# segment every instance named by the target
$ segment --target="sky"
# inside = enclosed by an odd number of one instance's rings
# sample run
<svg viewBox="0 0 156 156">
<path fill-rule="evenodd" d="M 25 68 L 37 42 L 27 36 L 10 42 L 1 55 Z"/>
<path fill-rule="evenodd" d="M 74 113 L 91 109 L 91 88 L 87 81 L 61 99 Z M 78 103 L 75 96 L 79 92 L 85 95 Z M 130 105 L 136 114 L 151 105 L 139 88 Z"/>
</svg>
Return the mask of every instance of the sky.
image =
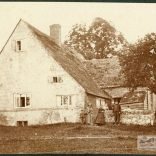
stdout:
<svg viewBox="0 0 156 156">
<path fill-rule="evenodd" d="M 60 24 L 62 33 L 61 38 L 63 42 L 74 24 L 79 23 L 86 24 L 90 24 L 95 17 L 100 17 L 106 20 L 119 31 L 124 35 L 128 42 L 133 43 L 138 39 L 144 37 L 146 33 L 156 32 L 156 4 L 148 3 L 103 3 L 93 3 L 84 2 L 86 3 L 74 2 L 0 2 L 0 49 L 2 48 L 11 33 L 18 22 L 21 18 L 37 28 L 41 31 L 49 35 L 49 26 L 53 24 Z"/>
</svg>

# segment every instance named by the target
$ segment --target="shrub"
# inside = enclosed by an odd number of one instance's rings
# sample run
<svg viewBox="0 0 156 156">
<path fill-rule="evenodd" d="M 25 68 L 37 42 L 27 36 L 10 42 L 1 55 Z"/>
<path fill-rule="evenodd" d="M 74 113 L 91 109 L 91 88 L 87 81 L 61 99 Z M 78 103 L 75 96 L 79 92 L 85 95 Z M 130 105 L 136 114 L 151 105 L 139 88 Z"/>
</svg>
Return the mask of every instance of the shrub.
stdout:
<svg viewBox="0 0 156 156">
<path fill-rule="evenodd" d="M 0 114 L 0 125 L 7 125 L 8 123 L 7 118 L 8 117 L 3 114 Z"/>
</svg>

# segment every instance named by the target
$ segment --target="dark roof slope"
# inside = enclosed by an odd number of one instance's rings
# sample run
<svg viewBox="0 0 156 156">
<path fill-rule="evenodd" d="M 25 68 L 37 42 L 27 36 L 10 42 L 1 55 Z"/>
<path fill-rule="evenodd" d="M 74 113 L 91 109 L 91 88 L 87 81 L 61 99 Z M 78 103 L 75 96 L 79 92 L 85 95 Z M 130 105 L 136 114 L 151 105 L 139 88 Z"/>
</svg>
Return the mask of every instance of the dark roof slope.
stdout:
<svg viewBox="0 0 156 156">
<path fill-rule="evenodd" d="M 146 93 L 145 91 L 136 91 L 134 92 L 129 92 L 124 95 L 120 102 L 120 104 L 125 104 L 130 103 L 128 104 L 139 103 L 143 103 L 145 99 Z"/>
<path fill-rule="evenodd" d="M 49 55 L 53 57 L 64 69 L 66 71 L 84 88 L 87 93 L 101 97 L 107 98 L 109 99 L 112 97 L 106 92 L 101 90 L 94 81 L 88 73 L 83 64 L 78 58 L 73 55 L 71 51 L 68 49 L 64 47 L 62 48 L 57 45 L 49 36 L 43 33 L 31 25 L 24 21 L 33 33 L 38 39 L 41 43 L 47 50 Z"/>
<path fill-rule="evenodd" d="M 113 98 L 119 98 L 123 97 L 124 94 L 128 92 L 129 92 L 129 88 L 125 87 L 115 87 L 113 88 L 105 88 L 104 90 L 109 93 L 112 97 Z"/>
<path fill-rule="evenodd" d="M 100 59 L 86 60 L 85 63 L 87 70 L 88 68 L 88 72 L 89 72 L 100 87 L 101 88 L 106 88 L 115 87 L 124 86 L 124 76 L 120 73 L 121 69 L 121 68 L 118 57 L 111 57 L 113 58 Z"/>
</svg>

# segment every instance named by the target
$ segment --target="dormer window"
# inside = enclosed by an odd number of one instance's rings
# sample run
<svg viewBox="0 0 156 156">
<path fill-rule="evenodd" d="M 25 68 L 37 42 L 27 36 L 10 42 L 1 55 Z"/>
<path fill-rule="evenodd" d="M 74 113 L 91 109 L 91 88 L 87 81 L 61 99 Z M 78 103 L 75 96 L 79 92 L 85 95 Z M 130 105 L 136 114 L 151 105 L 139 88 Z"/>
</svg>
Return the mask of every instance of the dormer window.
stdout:
<svg viewBox="0 0 156 156">
<path fill-rule="evenodd" d="M 16 43 L 16 47 L 17 51 L 21 51 L 21 41 L 17 41 Z"/>
</svg>

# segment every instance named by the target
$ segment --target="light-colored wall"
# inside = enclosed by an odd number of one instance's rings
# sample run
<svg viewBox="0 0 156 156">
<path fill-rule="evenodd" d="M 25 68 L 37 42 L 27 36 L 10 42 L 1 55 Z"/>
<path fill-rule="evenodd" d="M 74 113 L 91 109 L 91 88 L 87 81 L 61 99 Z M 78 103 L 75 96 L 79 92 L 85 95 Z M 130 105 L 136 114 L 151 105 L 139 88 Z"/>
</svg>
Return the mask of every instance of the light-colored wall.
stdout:
<svg viewBox="0 0 156 156">
<path fill-rule="evenodd" d="M 33 122 L 34 116 L 38 116 L 34 111 L 38 111 L 38 114 L 42 114 L 43 110 L 52 108 L 60 111 L 60 114 L 66 114 L 69 116 L 70 111 L 72 115 L 70 121 L 76 122 L 77 117 L 74 117 L 78 114 L 73 112 L 73 111 L 77 112 L 77 110 L 81 110 L 84 106 L 85 98 L 85 92 L 83 88 L 60 66 L 53 58 L 49 56 L 45 49 L 35 37 L 32 33 L 22 21 L 20 23 L 12 36 L 3 51 L 0 56 L 0 109 L 2 112 L 6 111 L 10 111 L 10 115 L 17 116 L 12 119 L 17 120 L 23 120 L 29 119 L 28 124 Z M 14 106 L 13 93 L 27 93 L 31 94 L 31 104 L 30 108 L 17 108 Z M 71 107 L 67 109 L 61 108 L 57 105 L 56 100 L 56 95 L 73 95 L 73 102 Z M 22 46 L 23 52 L 15 52 L 13 48 L 13 40 L 22 40 Z M 49 83 L 48 79 L 54 76 L 61 76 L 64 82 L 55 84 L 53 83 Z M 38 120 L 36 123 L 41 121 Z M 60 118 L 64 118 L 63 116 Z"/>
<path fill-rule="evenodd" d="M 153 108 L 156 112 L 156 94 L 153 93 Z"/>
</svg>

